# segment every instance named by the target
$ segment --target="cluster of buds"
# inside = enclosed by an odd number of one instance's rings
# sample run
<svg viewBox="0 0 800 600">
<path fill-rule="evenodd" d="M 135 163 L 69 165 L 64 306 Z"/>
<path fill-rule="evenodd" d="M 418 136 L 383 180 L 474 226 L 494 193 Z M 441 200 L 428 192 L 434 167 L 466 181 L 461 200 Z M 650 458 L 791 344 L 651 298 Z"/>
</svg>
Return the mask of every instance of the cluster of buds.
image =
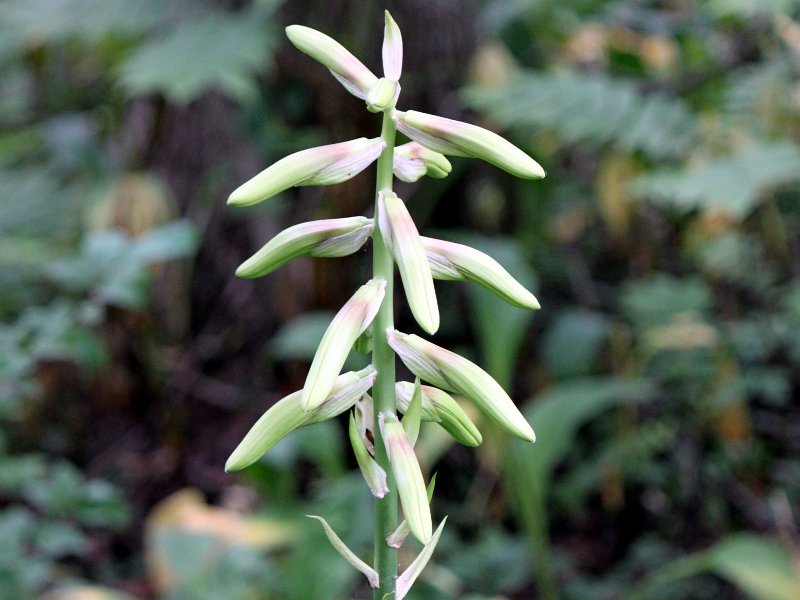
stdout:
<svg viewBox="0 0 800 600">
<path fill-rule="evenodd" d="M 416 335 L 394 331 L 370 331 L 377 313 L 386 299 L 386 280 L 376 277 L 361 286 L 331 321 L 315 354 L 304 387 L 273 405 L 256 423 L 227 461 L 226 470 L 236 471 L 253 463 L 291 431 L 350 411 L 349 436 L 359 466 L 371 493 L 381 499 L 390 491 L 386 481 L 394 482 L 405 519 L 385 541 L 390 547 L 399 547 L 409 532 L 425 547 L 394 584 L 395 599 L 402 599 L 433 553 L 445 520 L 434 530 L 430 509 L 433 480 L 427 486 L 414 450 L 421 422 L 436 422 L 461 444 L 477 447 L 482 441 L 481 433 L 450 393 L 467 400 L 511 435 L 533 443 L 536 435 L 507 393 L 491 376 L 475 364 Z M 350 93 L 365 101 L 367 110 L 381 113 L 412 141 L 390 149 L 383 137 L 357 139 L 305 150 L 283 158 L 233 191 L 227 203 L 238 206 L 253 205 L 295 186 L 335 184 L 352 178 L 381 156 L 390 156 L 395 177 L 411 183 L 424 176 L 443 178 L 452 170 L 446 155 L 480 158 L 516 176 L 535 180 L 545 176 L 542 166 L 513 144 L 484 128 L 421 112 L 397 110 L 403 55 L 401 31 L 386 12 L 383 49 L 383 77 L 379 78 L 339 43 L 322 33 L 296 24 L 285 29 L 295 47 L 323 64 Z M 480 284 L 516 307 L 539 309 L 538 300 L 491 257 L 468 246 L 421 236 L 405 204 L 388 186 L 378 190 L 375 219 L 360 216 L 303 223 L 282 231 L 236 270 L 239 277 L 261 277 L 298 256 L 339 257 L 357 252 L 379 227 L 380 237 L 396 263 L 411 312 L 421 329 L 432 335 L 438 330 L 440 319 L 434 280 L 463 280 Z M 381 336 L 416 378 L 415 382 L 396 382 L 394 405 L 404 415 L 401 421 L 393 410 L 376 413 L 369 391 L 379 374 L 377 364 L 357 372 L 340 373 L 350 350 L 366 335 Z M 332 545 L 377 588 L 381 585 L 377 571 L 356 556 L 320 516 L 320 520 Z M 389 462 L 382 466 L 376 459 L 376 444 L 382 444 Z"/>
</svg>

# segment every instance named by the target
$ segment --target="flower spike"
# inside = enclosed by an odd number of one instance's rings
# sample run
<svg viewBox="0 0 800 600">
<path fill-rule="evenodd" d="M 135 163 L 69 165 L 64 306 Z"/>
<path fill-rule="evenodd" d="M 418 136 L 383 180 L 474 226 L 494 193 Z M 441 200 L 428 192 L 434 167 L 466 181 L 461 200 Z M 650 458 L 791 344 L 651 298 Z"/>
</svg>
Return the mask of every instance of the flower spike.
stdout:
<svg viewBox="0 0 800 600">
<path fill-rule="evenodd" d="M 384 38 L 382 50 L 382 56 L 384 75 L 387 79 L 397 82 L 400 78 L 402 72 L 403 52 L 403 45 L 401 31 L 387 9 L 385 12 L 385 19 Z"/>
<path fill-rule="evenodd" d="M 539 309 L 540 305 L 536 297 L 510 275 L 498 262 L 484 253 L 465 245 L 432 238 L 422 237 L 422 242 L 427 254 L 433 278 L 441 280 L 467 280 L 480 284 L 513 305 L 528 309 Z"/>
<path fill-rule="evenodd" d="M 402 425 L 398 420 L 396 416 L 390 413 L 380 413 L 379 418 L 381 433 L 395 478 L 397 488 L 404 514 L 413 535 L 424 544 L 430 540 L 432 535 L 432 523 L 426 489 L 420 467 L 410 442 Z"/>
<path fill-rule="evenodd" d="M 384 298 L 386 281 L 375 279 L 360 287 L 336 315 L 327 329 L 314 356 L 301 396 L 300 403 L 304 411 L 312 411 L 323 403 L 334 383 L 355 341 L 372 322 Z"/>
<path fill-rule="evenodd" d="M 293 430 L 331 418 L 351 408 L 365 392 L 371 388 L 377 375 L 375 369 L 370 366 L 361 371 L 342 374 L 336 379 L 330 394 L 316 410 L 308 412 L 303 411 L 300 402 L 301 391 L 294 392 L 275 403 L 253 426 L 231 455 L 225 466 L 226 472 L 238 471 L 255 462 L 279 441 Z"/>
<path fill-rule="evenodd" d="M 438 116 L 411 110 L 406 112 L 396 111 L 393 117 L 398 130 L 429 149 L 446 155 L 465 156 L 482 159 L 518 177 L 529 179 L 542 179 L 545 175 L 545 171 L 536 161 L 520 149 L 495 133 L 474 125 Z"/>
<path fill-rule="evenodd" d="M 286 28 L 286 33 L 292 43 L 300 50 L 313 58 L 328 68 L 335 78 L 352 94 L 361 99 L 365 99 L 368 91 L 377 80 L 376 76 L 359 60 L 339 43 L 332 38 L 318 31 L 308 27 L 297 25 L 292 25 Z"/>
<path fill-rule="evenodd" d="M 535 435 L 532 429 L 511 399 L 497 382 L 481 368 L 461 356 L 429 342 L 415 335 L 410 335 L 391 330 L 386 336 L 390 345 L 403 362 L 415 375 L 439 387 L 459 393 L 477 405 L 479 409 L 510 433 L 526 441 L 535 442 Z"/>
<path fill-rule="evenodd" d="M 359 250 L 372 233 L 373 223 L 371 219 L 360 217 L 320 220 L 303 223 L 293 226 L 279 233 L 255 254 L 237 268 L 236 275 L 245 278 L 260 277 L 270 273 L 282 265 L 299 256 L 327 257 L 337 257 L 346 256 Z"/>
<path fill-rule="evenodd" d="M 329 185 L 343 182 L 355 176 L 376 160 L 385 146 L 385 142 L 380 138 L 359 138 L 354 140 L 317 147 L 297 152 L 280 160 L 234 190 L 228 200 L 228 205 L 245 206 L 256 204 L 292 187 L 312 185 Z"/>
<path fill-rule="evenodd" d="M 395 148 L 393 159 L 393 170 L 396 177 L 404 182 L 414 182 L 426 175 L 433 178 L 444 178 L 450 173 L 452 166 L 445 156 L 439 153 L 428 149 L 416 142 L 410 142 Z"/>
<path fill-rule="evenodd" d="M 417 229 L 403 201 L 391 191 L 381 191 L 378 198 L 378 222 L 383 239 L 392 252 L 396 260 L 410 308 L 416 320 L 425 331 L 433 335 L 439 328 L 439 312 L 429 263 Z"/>
</svg>

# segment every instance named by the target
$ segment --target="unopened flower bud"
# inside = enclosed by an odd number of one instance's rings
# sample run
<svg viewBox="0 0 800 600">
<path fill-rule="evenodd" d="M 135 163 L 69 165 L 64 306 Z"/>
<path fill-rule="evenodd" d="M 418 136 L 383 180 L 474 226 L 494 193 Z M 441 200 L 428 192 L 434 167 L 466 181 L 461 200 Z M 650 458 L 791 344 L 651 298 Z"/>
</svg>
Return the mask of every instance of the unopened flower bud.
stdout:
<svg viewBox="0 0 800 600">
<path fill-rule="evenodd" d="M 300 50 L 315 59 L 329 69 L 336 79 L 352 94 L 362 99 L 366 98 L 367 93 L 377 78 L 365 65 L 339 43 L 330 37 L 314 29 L 298 25 L 292 25 L 286 28 L 286 33 L 292 43 Z"/>
<path fill-rule="evenodd" d="M 293 226 L 279 233 L 256 253 L 237 268 L 236 275 L 245 278 L 253 278 L 263 276 L 273 271 L 287 262 L 299 256 L 328 257 L 337 257 L 346 256 L 359 250 L 372 233 L 373 223 L 371 219 L 360 217 L 320 220 L 303 223 Z"/>
<path fill-rule="evenodd" d="M 510 303 L 521 308 L 539 309 L 540 305 L 536 297 L 510 275 L 498 262 L 484 253 L 465 245 L 432 238 L 422 237 L 422 242 L 427 254 L 433 278 L 441 280 L 467 280 L 480 284 Z"/>
<path fill-rule="evenodd" d="M 444 155 L 428 149 L 416 142 L 410 142 L 395 148 L 393 158 L 393 170 L 398 179 L 407 182 L 414 182 L 426 175 L 433 178 L 444 178 L 449 174 L 452 168 L 450 163 Z"/>
<path fill-rule="evenodd" d="M 371 112 L 375 113 L 382 112 L 388 109 L 393 109 L 396 104 L 400 91 L 400 86 L 398 82 L 390 80 L 386 78 L 380 78 L 370 89 L 365 99 L 367 108 Z"/>
<path fill-rule="evenodd" d="M 378 201 L 378 222 L 384 241 L 390 249 L 397 263 L 410 309 L 419 325 L 427 332 L 431 334 L 435 333 L 439 326 L 439 312 L 429 263 L 417 229 L 403 201 L 391 191 L 380 191 Z"/>
<path fill-rule="evenodd" d="M 328 395 L 355 341 L 372 322 L 384 298 L 386 281 L 379 279 L 374 279 L 360 287 L 336 315 L 327 329 L 314 356 L 302 393 L 300 403 L 304 411 L 310 411 L 318 407 Z"/>
<path fill-rule="evenodd" d="M 388 491 L 386 474 L 383 468 L 372 458 L 367 447 L 360 434 L 358 425 L 353 414 L 351 414 L 349 422 L 349 438 L 358 464 L 364 478 L 372 494 L 378 498 L 383 498 Z"/>
<path fill-rule="evenodd" d="M 438 423 L 458 442 L 466 446 L 477 447 L 482 441 L 482 436 L 477 428 L 457 402 L 447 393 L 435 387 L 422 385 L 420 389 L 422 394 L 422 420 Z M 414 392 L 415 384 L 408 382 L 396 382 L 396 388 L 397 406 L 398 410 L 404 413 L 408 410 Z"/>
<path fill-rule="evenodd" d="M 264 415 L 257 421 L 231 455 L 225 466 L 226 472 L 238 471 L 250 465 L 262 456 L 279 441 L 293 430 L 331 418 L 351 408 L 362 395 L 371 388 L 376 376 L 376 370 L 370 366 L 361 371 L 345 373 L 336 378 L 333 388 L 327 398 L 316 410 L 307 412 L 303 410 L 300 404 L 301 391 L 294 392 L 280 400 L 268 409 Z"/>
<path fill-rule="evenodd" d="M 465 156 L 482 159 L 516 176 L 528 179 L 539 179 L 545 177 L 545 171 L 537 162 L 520 149 L 495 133 L 474 125 L 438 116 L 411 110 L 406 112 L 396 111 L 393 117 L 398 130 L 427 148 L 446 155 Z"/>
<path fill-rule="evenodd" d="M 410 335 L 391 330 L 387 335 L 389 344 L 407 367 L 417 376 L 437 386 L 460 394 L 472 402 L 483 412 L 512 435 L 531 442 L 535 442 L 535 434 L 517 407 L 498 383 L 485 371 L 467 359 L 414 335 Z"/>
<path fill-rule="evenodd" d="M 385 146 L 385 142 L 380 138 L 360 138 L 353 140 L 312 148 L 295 153 L 278 161 L 236 189 L 228 199 L 228 205 L 247 206 L 258 203 L 292 187 L 311 185 L 330 185 L 345 181 L 355 176 L 376 160 Z"/>
<path fill-rule="evenodd" d="M 403 45 L 401 31 L 387 9 L 385 12 L 385 19 L 384 38 L 382 50 L 382 59 L 384 72 L 384 76 L 388 79 L 397 82 L 400 78 L 402 70 L 403 54 Z"/>
<path fill-rule="evenodd" d="M 425 486 L 420 467 L 410 442 L 402 425 L 392 413 L 380 413 L 379 418 L 381 434 L 394 475 L 402 509 L 411 532 L 418 540 L 424 544 L 430 540 L 432 535 L 432 524 L 429 505 Z"/>
</svg>

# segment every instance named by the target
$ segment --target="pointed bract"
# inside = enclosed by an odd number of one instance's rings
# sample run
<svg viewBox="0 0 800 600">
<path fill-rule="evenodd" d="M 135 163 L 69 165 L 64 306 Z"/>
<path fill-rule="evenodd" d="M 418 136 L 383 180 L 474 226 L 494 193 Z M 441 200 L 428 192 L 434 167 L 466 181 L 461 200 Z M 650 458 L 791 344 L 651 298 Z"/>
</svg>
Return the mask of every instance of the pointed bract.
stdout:
<svg viewBox="0 0 800 600">
<path fill-rule="evenodd" d="M 403 54 L 403 44 L 401 31 L 387 9 L 385 12 L 385 20 L 384 37 L 382 49 L 382 57 L 384 76 L 388 79 L 394 81 L 399 81 L 402 72 Z"/>
<path fill-rule="evenodd" d="M 292 187 L 310 185 L 328 185 L 343 182 L 355 176 L 377 159 L 385 146 L 385 142 L 380 138 L 360 138 L 352 140 L 313 148 L 297 152 L 278 161 L 233 191 L 228 200 L 228 205 L 245 206 L 256 204 Z"/>
<path fill-rule="evenodd" d="M 389 344 L 404 363 L 415 375 L 437 386 L 460 394 L 472 402 L 483 412 L 512 435 L 531 442 L 535 442 L 535 434 L 517 407 L 498 383 L 485 371 L 467 359 L 414 335 L 410 335 L 391 330 L 387 335 Z"/>
<path fill-rule="evenodd" d="M 355 341 L 372 322 L 384 298 L 386 281 L 375 279 L 360 287 L 336 315 L 327 329 L 314 356 L 301 396 L 300 403 L 304 411 L 309 411 L 318 407 L 328 395 Z"/>
<path fill-rule="evenodd" d="M 349 438 L 358 464 L 364 478 L 374 497 L 383 498 L 388 492 L 386 473 L 382 467 L 371 457 L 367 448 L 359 432 L 354 415 L 351 414 L 349 422 Z"/>
<path fill-rule="evenodd" d="M 346 256 L 359 250 L 372 233 L 373 223 L 371 219 L 360 217 L 319 220 L 298 224 L 282 231 L 273 238 L 255 254 L 237 268 L 236 275 L 245 278 L 261 277 L 269 273 L 298 256 L 330 257 Z"/>
<path fill-rule="evenodd" d="M 337 41 L 323 33 L 308 27 L 297 25 L 292 25 L 286 28 L 286 33 L 290 40 L 298 49 L 315 59 L 329 69 L 336 78 L 350 93 L 364 100 L 369 89 L 375 82 L 377 78 L 367 67 Z"/>
<path fill-rule="evenodd" d="M 382 437 L 392 469 L 403 512 L 413 535 L 424 544 L 430 540 L 432 533 L 432 524 L 426 490 L 420 467 L 410 442 L 402 425 L 392 413 L 380 413 L 379 418 Z"/>
<path fill-rule="evenodd" d="M 438 116 L 411 110 L 406 112 L 396 111 L 393 117 L 398 130 L 429 149 L 446 155 L 465 156 L 482 159 L 516 176 L 528 179 L 542 179 L 545 175 L 545 171 L 536 161 L 520 149 L 495 133 L 474 125 Z"/>
<path fill-rule="evenodd" d="M 395 147 L 393 158 L 393 170 L 396 177 L 404 182 L 414 182 L 426 175 L 433 178 L 444 178 L 451 172 L 452 166 L 444 155 L 429 149 L 414 141 Z"/>
<path fill-rule="evenodd" d="M 420 389 L 422 393 L 422 420 L 439 423 L 456 441 L 466 446 L 475 447 L 481 444 L 482 436 L 477 428 L 457 402 L 447 393 L 434 387 L 422 385 Z M 404 413 L 408 410 L 414 391 L 415 384 L 408 382 L 396 382 L 397 409 Z"/>
<path fill-rule="evenodd" d="M 306 515 L 307 517 L 318 520 L 322 525 L 326 535 L 331 544 L 338 553 L 352 566 L 366 576 L 371 587 L 375 588 L 379 587 L 379 575 L 375 570 L 356 555 L 349 548 L 333 530 L 324 518 L 314 515 Z"/>
<path fill-rule="evenodd" d="M 410 309 L 419 325 L 428 333 L 433 334 L 439 329 L 439 313 L 433 281 L 426 253 L 415 225 L 403 201 L 391 191 L 381 191 L 378 198 L 378 223 L 384 240 L 396 260 Z"/>
<path fill-rule="evenodd" d="M 421 385 L 418 376 L 415 382 L 411 400 L 401 422 L 413 448 L 418 438 L 422 417 L 422 398 Z"/>
<path fill-rule="evenodd" d="M 268 409 L 265 413 L 253 426 L 231 455 L 224 468 L 228 472 L 240 470 L 255 462 L 280 440 L 295 429 L 331 418 L 351 408 L 366 391 L 371 388 L 376 376 L 376 370 L 370 366 L 361 371 L 345 373 L 336 378 L 333 388 L 323 404 L 313 411 L 305 413 L 300 405 L 301 390 L 289 395 L 280 400 Z"/>
<path fill-rule="evenodd" d="M 402 600 L 408 592 L 429 561 L 433 553 L 438 542 L 447 518 L 445 517 L 429 541 L 424 547 L 420 553 L 404 572 L 397 578 L 396 585 L 396 600 Z"/>
<path fill-rule="evenodd" d="M 540 304 L 534 295 L 515 279 L 496 261 L 485 253 L 465 245 L 432 238 L 422 237 L 422 242 L 427 254 L 433 278 L 441 280 L 466 280 L 480 284 L 513 305 L 528 309 L 540 309 Z"/>
</svg>

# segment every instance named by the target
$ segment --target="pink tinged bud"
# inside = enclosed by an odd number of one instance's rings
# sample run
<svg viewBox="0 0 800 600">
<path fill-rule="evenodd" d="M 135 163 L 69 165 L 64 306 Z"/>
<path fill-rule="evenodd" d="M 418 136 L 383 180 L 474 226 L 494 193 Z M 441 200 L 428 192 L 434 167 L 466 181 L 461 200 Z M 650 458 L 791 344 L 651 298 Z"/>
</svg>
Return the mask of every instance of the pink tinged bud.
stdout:
<svg viewBox="0 0 800 600">
<path fill-rule="evenodd" d="M 336 79 L 352 94 L 361 99 L 365 99 L 368 91 L 378 78 L 370 70 L 338 42 L 323 33 L 307 27 L 296 25 L 292 25 L 286 28 L 286 33 L 292 43 L 300 50 L 315 59 L 329 69 Z"/>
<path fill-rule="evenodd" d="M 432 531 L 432 524 L 425 486 L 420 467 L 410 442 L 402 425 L 392 413 L 380 413 L 379 420 L 382 437 L 394 475 L 401 505 L 411 533 L 422 543 L 426 543 L 431 539 Z"/>
<path fill-rule="evenodd" d="M 403 362 L 415 375 L 437 386 L 460 394 L 473 403 L 483 412 L 509 433 L 526 441 L 535 442 L 535 434 L 517 407 L 497 382 L 482 369 L 470 361 L 454 353 L 429 342 L 415 335 L 410 335 L 395 331 L 391 331 L 387 334 L 388 342 Z"/>
<path fill-rule="evenodd" d="M 380 78 L 370 89 L 365 99 L 367 108 L 371 112 L 376 113 L 395 108 L 400 92 L 400 86 L 398 82 L 390 80 L 386 78 Z"/>
<path fill-rule="evenodd" d="M 383 498 L 388 492 L 387 480 L 385 472 L 370 455 L 368 450 L 359 432 L 354 415 L 351 414 L 349 422 L 349 437 L 358 464 L 364 478 L 368 485 L 372 494 L 378 498 Z"/>
<path fill-rule="evenodd" d="M 537 162 L 520 149 L 495 133 L 474 125 L 438 116 L 416 111 L 395 111 L 394 120 L 398 130 L 429 149 L 446 155 L 465 156 L 482 159 L 518 177 L 529 179 L 539 179 L 545 177 L 545 171 Z"/>
<path fill-rule="evenodd" d="M 380 138 L 360 138 L 353 140 L 304 150 L 293 154 L 278 161 L 236 189 L 228 199 L 228 205 L 245 206 L 256 204 L 292 187 L 311 185 L 328 185 L 343 182 L 355 176 L 376 160 L 385 146 L 385 142 Z"/>
<path fill-rule="evenodd" d="M 400 30 L 396 23 L 388 11 L 385 11 L 385 19 L 384 38 L 382 50 L 382 55 L 384 75 L 387 79 L 394 81 L 399 81 L 402 72 L 403 52 L 403 44 Z"/>
<path fill-rule="evenodd" d="M 428 542 L 417 557 L 401 575 L 397 578 L 396 585 L 396 600 L 403 600 L 418 577 L 427 565 L 433 553 L 438 542 L 447 518 L 445 517 Z"/>
<path fill-rule="evenodd" d="M 404 519 L 392 533 L 387 536 L 386 542 L 389 547 L 396 548 L 400 548 L 405 540 L 410 531 L 409 529 L 408 522 Z M 430 504 L 435 487 L 436 477 L 434 473 L 427 487 L 427 495 L 428 503 Z"/>
<path fill-rule="evenodd" d="M 381 191 L 378 200 L 378 221 L 381 233 L 385 242 L 390 249 L 397 263 L 409 306 L 418 324 L 427 332 L 431 334 L 435 333 L 439 326 L 439 312 L 429 263 L 417 229 L 403 201 L 390 191 Z"/>
<path fill-rule="evenodd" d="M 364 217 L 352 217 L 348 218 L 321 220 L 298 224 L 279 233 L 255 254 L 237 268 L 236 275 L 245 278 L 254 278 L 268 274 L 289 261 L 300 256 L 329 257 L 339 257 L 351 254 L 359 250 L 370 236 L 373 228 L 372 220 Z"/>
<path fill-rule="evenodd" d="M 444 178 L 449 174 L 452 168 L 450 163 L 444 155 L 428 149 L 416 142 L 410 142 L 395 148 L 393 158 L 393 166 L 394 174 L 401 180 L 407 182 L 414 182 L 426 175 L 433 178 Z"/>
<path fill-rule="evenodd" d="M 539 309 L 540 305 L 536 297 L 510 275 L 499 263 L 486 254 L 468 246 L 422 236 L 422 242 L 427 254 L 433 278 L 441 280 L 466 280 L 480 284 L 513 305 L 528 309 Z"/>
<path fill-rule="evenodd" d="M 375 279 L 360 287 L 336 315 L 326 331 L 315 354 L 301 396 L 300 403 L 304 411 L 315 410 L 327 397 L 355 341 L 372 322 L 383 300 L 385 291 L 385 280 Z"/>
<path fill-rule="evenodd" d="M 341 539 L 333 530 L 323 517 L 312 515 L 306 515 L 307 517 L 318 520 L 322 525 L 327 538 L 335 550 L 352 566 L 367 577 L 369 583 L 372 588 L 379 588 L 379 574 L 370 566 L 358 557 Z"/>
<path fill-rule="evenodd" d="M 329 419 L 348 410 L 371 388 L 376 376 L 376 370 L 370 366 L 359 372 L 350 372 L 340 375 L 336 380 L 330 394 L 323 403 L 315 411 L 305 412 L 300 405 L 301 390 L 285 397 L 270 407 L 251 429 L 229 458 L 225 467 L 226 472 L 238 471 L 255 462 L 278 442 L 295 429 Z"/>
<path fill-rule="evenodd" d="M 422 385 L 420 388 L 422 393 L 422 420 L 437 423 L 444 429 L 457 441 L 466 446 L 475 447 L 481 444 L 482 438 L 480 432 L 455 399 L 445 392 L 434 387 Z M 397 382 L 396 386 L 397 406 L 399 411 L 406 413 L 413 397 L 415 385 L 409 382 Z"/>
</svg>

